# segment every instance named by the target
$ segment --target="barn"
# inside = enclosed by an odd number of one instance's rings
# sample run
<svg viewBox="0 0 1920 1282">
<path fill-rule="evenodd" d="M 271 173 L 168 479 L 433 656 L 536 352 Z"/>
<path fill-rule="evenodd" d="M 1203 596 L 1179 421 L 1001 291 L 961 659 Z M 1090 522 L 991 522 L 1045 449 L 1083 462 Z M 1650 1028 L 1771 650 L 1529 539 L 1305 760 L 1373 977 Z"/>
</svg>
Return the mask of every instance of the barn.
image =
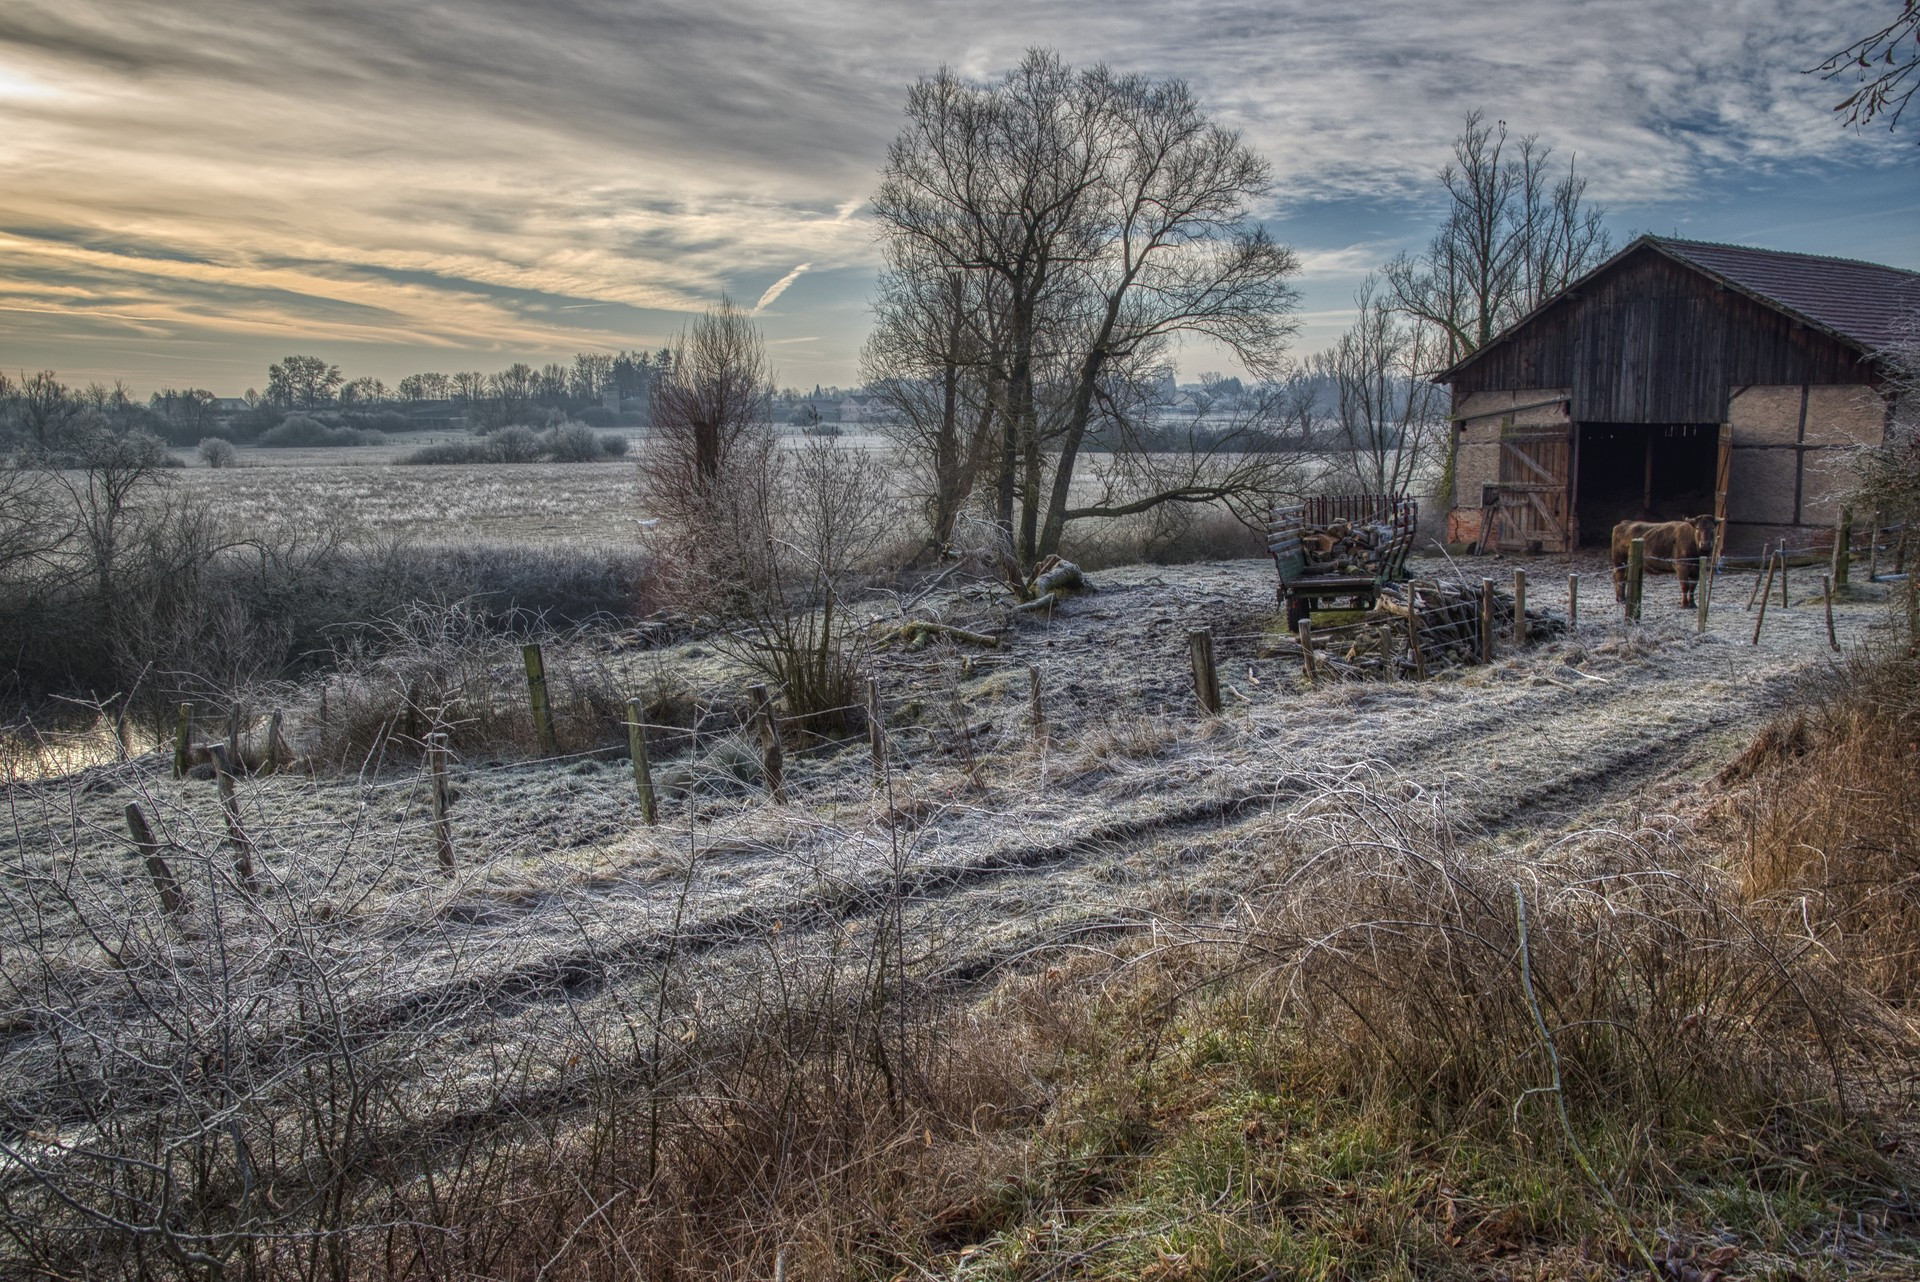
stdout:
<svg viewBox="0 0 1920 1282">
<path fill-rule="evenodd" d="M 1920 273 L 1857 261 L 1644 235 L 1435 379 L 1451 386 L 1455 458 L 1449 538 L 1516 551 L 1562 551 L 1604 544 L 1620 519 L 1670 519 L 1719 510 L 1727 553 L 1746 553 L 1779 539 L 1800 547 L 1828 540 L 1849 478 L 1845 459 L 1850 448 L 1883 440 L 1894 400 L 1879 354 L 1904 337 L 1920 311 Z"/>
</svg>

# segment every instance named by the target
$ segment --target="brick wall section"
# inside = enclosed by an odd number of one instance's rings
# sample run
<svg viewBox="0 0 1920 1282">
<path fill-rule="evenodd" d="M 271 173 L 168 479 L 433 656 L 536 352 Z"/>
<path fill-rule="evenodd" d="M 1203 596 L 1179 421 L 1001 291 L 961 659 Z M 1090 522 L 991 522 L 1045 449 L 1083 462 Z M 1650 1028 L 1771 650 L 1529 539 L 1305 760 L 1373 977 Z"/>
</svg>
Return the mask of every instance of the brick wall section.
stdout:
<svg viewBox="0 0 1920 1282">
<path fill-rule="evenodd" d="M 1478 509 L 1483 485 L 1499 481 L 1499 443 L 1504 423 L 1509 420 L 1514 426 L 1563 424 L 1567 421 L 1562 402 L 1570 395 L 1567 389 L 1527 389 L 1477 392 L 1463 398 L 1454 413 L 1463 422 L 1458 431 L 1458 453 L 1456 459 L 1454 506 Z"/>
<path fill-rule="evenodd" d="M 1743 554 L 1758 550 L 1763 543 L 1783 537 L 1793 546 L 1816 543 L 1829 534 L 1853 477 L 1847 461 L 1851 449 L 1883 439 L 1886 403 L 1867 385 L 1781 385 L 1735 389 L 1728 403 L 1734 443 L 1730 474 L 1728 551 Z"/>
</svg>

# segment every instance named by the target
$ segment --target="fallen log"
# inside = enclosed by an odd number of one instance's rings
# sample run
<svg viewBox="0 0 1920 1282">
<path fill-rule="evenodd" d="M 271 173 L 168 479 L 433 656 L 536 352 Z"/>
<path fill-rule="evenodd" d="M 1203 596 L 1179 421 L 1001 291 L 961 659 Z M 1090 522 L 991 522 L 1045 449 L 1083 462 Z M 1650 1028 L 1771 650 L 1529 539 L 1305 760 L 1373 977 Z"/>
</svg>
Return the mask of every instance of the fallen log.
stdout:
<svg viewBox="0 0 1920 1282">
<path fill-rule="evenodd" d="M 922 646 L 936 636 L 943 636 L 953 640 L 995 650 L 1000 644 L 1000 638 L 963 629 L 952 625 L 930 620 L 913 620 L 899 627 L 897 634 L 901 641 L 912 647 Z"/>
</svg>

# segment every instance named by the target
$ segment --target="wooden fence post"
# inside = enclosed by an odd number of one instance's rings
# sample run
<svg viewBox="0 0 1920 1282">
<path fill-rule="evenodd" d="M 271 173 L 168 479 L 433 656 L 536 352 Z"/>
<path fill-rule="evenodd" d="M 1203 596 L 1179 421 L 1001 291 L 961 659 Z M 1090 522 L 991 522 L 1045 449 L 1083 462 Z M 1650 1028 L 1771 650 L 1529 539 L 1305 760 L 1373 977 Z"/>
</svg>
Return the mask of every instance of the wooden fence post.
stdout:
<svg viewBox="0 0 1920 1282">
<path fill-rule="evenodd" d="M 1625 617 L 1628 622 L 1637 623 L 1641 621 L 1644 584 L 1645 554 L 1645 538 L 1634 538 L 1630 543 L 1627 570 Z"/>
<path fill-rule="evenodd" d="M 1789 569 L 1786 540 L 1782 538 L 1780 546 L 1779 557 L 1781 595 L 1781 607 L 1790 608 L 1789 587 Z"/>
<path fill-rule="evenodd" d="M 1840 648 L 1837 641 L 1833 616 L 1833 581 L 1831 576 L 1823 576 L 1822 581 L 1826 629 L 1831 649 L 1837 652 Z"/>
<path fill-rule="evenodd" d="M 769 792 L 775 801 L 784 803 L 786 799 L 783 774 L 784 756 L 780 741 L 778 724 L 771 694 L 765 685 L 755 684 L 747 689 L 753 703 L 761 741 L 763 771 Z"/>
<path fill-rule="evenodd" d="M 128 704 L 127 699 L 121 699 L 116 705 L 113 720 L 113 727 L 117 745 L 117 756 L 119 761 L 123 763 L 131 759 L 131 750 L 132 738 Z"/>
<path fill-rule="evenodd" d="M 1759 597 L 1759 608 L 1753 633 L 1751 644 L 1757 645 L 1770 599 L 1776 561 L 1781 559 L 1778 553 L 1769 557 L 1764 588 Z"/>
<path fill-rule="evenodd" d="M 1849 586 L 1850 578 L 1851 544 L 1853 514 L 1851 508 L 1843 507 L 1837 526 L 1833 553 L 1831 579 L 1833 588 L 1844 589 Z"/>
<path fill-rule="evenodd" d="M 235 852 L 234 865 L 242 886 L 249 891 L 255 889 L 253 859 L 254 847 L 241 822 L 234 780 L 231 743 L 210 745 L 210 755 L 214 765 L 223 815 L 230 842 Z"/>
<path fill-rule="evenodd" d="M 1524 647 L 1527 642 L 1528 632 L 1525 607 L 1527 583 L 1526 573 L 1523 568 L 1515 568 L 1513 588 L 1514 596 L 1513 642 L 1516 647 Z"/>
<path fill-rule="evenodd" d="M 181 915 L 188 907 L 188 902 L 171 870 L 160 853 L 159 845 L 137 803 L 127 803 L 124 812 L 131 837 L 142 855 L 164 911 L 173 916 Z"/>
<path fill-rule="evenodd" d="M 558 748 L 548 695 L 542 650 L 538 644 L 526 644 L 522 648 L 531 706 L 540 752 L 543 757 L 558 756 Z"/>
<path fill-rule="evenodd" d="M 246 761 L 242 741 L 243 718 L 241 706 L 237 700 L 229 705 L 226 740 L 229 756 L 229 768 L 236 764 L 245 769 Z"/>
<path fill-rule="evenodd" d="M 1197 629 L 1189 632 L 1190 654 L 1193 681 L 1197 699 L 1203 711 L 1209 714 L 1217 714 L 1222 709 L 1213 649 L 1213 636 L 1210 629 Z"/>
<path fill-rule="evenodd" d="M 177 779 L 186 777 L 190 763 L 191 737 L 194 718 L 194 705 L 190 702 L 181 702 L 177 709 L 174 752 L 173 775 Z"/>
<path fill-rule="evenodd" d="M 1696 576 L 1697 633 L 1704 634 L 1707 629 L 1713 581 L 1711 561 L 1709 555 L 1703 554 L 1699 557 Z"/>
<path fill-rule="evenodd" d="M 1494 652 L 1494 636 L 1493 615 L 1494 587 L 1492 579 L 1483 577 L 1481 581 L 1479 612 L 1479 661 L 1484 664 L 1492 663 Z"/>
<path fill-rule="evenodd" d="M 641 805 L 643 821 L 649 827 L 658 823 L 657 800 L 652 779 L 643 718 L 643 701 L 637 698 L 629 698 L 627 704 L 630 756 L 635 782 Z"/>
<path fill-rule="evenodd" d="M 868 731 L 875 786 L 883 785 L 886 776 L 885 731 L 882 715 L 882 706 L 877 678 L 869 677 L 867 681 L 867 707 Z"/>
<path fill-rule="evenodd" d="M 1870 536 L 1869 549 L 1868 582 L 1878 581 L 1878 547 L 1882 533 L 1881 526 L 1881 513 L 1876 510 Z"/>
<path fill-rule="evenodd" d="M 1421 642 L 1420 612 L 1416 594 L 1410 587 L 1408 592 L 1409 610 L 1407 618 L 1407 627 L 1409 648 L 1416 679 L 1424 681 L 1428 675 L 1424 653 Z"/>
<path fill-rule="evenodd" d="M 1579 575 L 1575 573 L 1568 573 L 1568 622 L 1570 631 L 1578 629 L 1578 609 Z"/>
<path fill-rule="evenodd" d="M 1041 694 L 1041 676 L 1037 665 L 1028 665 L 1030 693 L 1030 721 L 1034 736 L 1038 738 L 1045 736 L 1045 720 Z"/>
<path fill-rule="evenodd" d="M 1313 650 L 1311 622 L 1306 618 L 1302 618 L 1297 626 L 1297 637 L 1303 653 L 1303 669 L 1305 677 L 1310 683 L 1317 683 L 1317 664 Z"/>
<path fill-rule="evenodd" d="M 437 731 L 427 735 L 428 762 L 431 775 L 431 807 L 438 867 L 444 875 L 451 876 L 455 870 L 455 853 L 448 813 L 451 803 L 448 775 L 448 735 Z"/>
<path fill-rule="evenodd" d="M 276 774 L 284 759 L 290 755 L 287 750 L 282 730 L 284 717 L 281 710 L 276 709 L 271 715 L 267 732 L 263 773 Z"/>
</svg>

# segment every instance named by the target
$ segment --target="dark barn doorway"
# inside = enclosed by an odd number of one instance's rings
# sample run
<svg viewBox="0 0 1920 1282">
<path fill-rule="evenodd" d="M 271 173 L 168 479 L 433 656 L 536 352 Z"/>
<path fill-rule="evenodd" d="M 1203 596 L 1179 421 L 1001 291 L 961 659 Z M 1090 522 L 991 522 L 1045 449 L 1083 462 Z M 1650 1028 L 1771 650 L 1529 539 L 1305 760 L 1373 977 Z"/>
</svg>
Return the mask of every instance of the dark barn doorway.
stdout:
<svg viewBox="0 0 1920 1282">
<path fill-rule="evenodd" d="M 1623 520 L 1674 520 L 1714 511 L 1714 486 L 1719 434 L 1718 425 L 1699 425 L 1580 423 L 1576 488 L 1579 542 L 1585 546 L 1607 546 L 1613 526 Z"/>
</svg>

